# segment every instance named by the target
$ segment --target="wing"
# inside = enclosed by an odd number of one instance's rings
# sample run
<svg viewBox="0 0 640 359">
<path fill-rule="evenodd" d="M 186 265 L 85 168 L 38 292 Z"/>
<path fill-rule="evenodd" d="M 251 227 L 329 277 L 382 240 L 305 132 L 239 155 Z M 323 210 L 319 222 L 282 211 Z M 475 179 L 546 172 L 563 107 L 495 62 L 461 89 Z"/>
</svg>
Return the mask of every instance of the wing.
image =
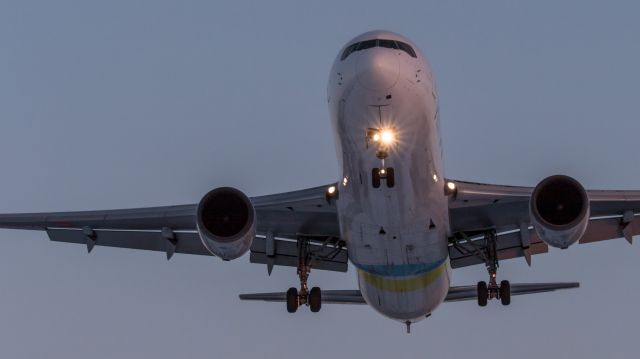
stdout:
<svg viewBox="0 0 640 359">
<path fill-rule="evenodd" d="M 450 181 L 456 183 L 456 194 L 450 197 L 449 208 L 452 236 L 449 247 L 452 267 L 461 267 L 484 263 L 480 255 L 485 245 L 481 234 L 488 229 L 495 229 L 498 236 L 497 245 L 498 260 L 520 257 L 524 257 L 530 265 L 531 255 L 548 252 L 548 247 L 537 235 L 530 223 L 528 204 L 533 188 L 484 184 L 459 181 Z M 591 216 L 585 233 L 579 242 L 585 243 L 620 238 L 626 238 L 630 243 L 633 235 L 640 234 L 640 191 L 623 191 L 587 190 L 590 201 Z"/>
<path fill-rule="evenodd" d="M 168 258 L 177 253 L 211 255 L 201 242 L 196 229 L 196 214 L 197 204 L 131 209 L 72 212 L 10 214 L 0 214 L 0 228 L 46 231 L 51 241 L 85 244 L 90 252 L 95 245 L 166 252 Z M 328 201 L 325 193 L 327 185 L 297 191 L 250 198 L 256 210 L 258 236 L 254 239 L 250 258 L 251 262 L 266 263 L 271 265 L 297 265 L 296 242 L 290 241 L 304 235 L 308 240 L 311 252 L 317 254 L 314 264 L 315 269 L 347 271 L 347 255 L 340 238 L 334 202 Z"/>
</svg>

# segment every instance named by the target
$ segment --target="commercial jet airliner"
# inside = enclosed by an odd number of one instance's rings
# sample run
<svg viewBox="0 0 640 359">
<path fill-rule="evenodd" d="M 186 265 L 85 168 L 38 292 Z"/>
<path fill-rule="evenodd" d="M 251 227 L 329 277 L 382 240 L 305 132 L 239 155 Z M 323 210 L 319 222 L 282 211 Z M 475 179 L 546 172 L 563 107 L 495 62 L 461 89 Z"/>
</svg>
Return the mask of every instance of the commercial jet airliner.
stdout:
<svg viewBox="0 0 640 359">
<path fill-rule="evenodd" d="M 582 243 L 619 238 L 629 241 L 639 233 L 640 191 L 615 191 L 585 190 L 577 180 L 563 175 L 546 177 L 533 188 L 473 183 L 445 178 L 439 129 L 438 95 L 430 65 L 415 44 L 403 36 L 388 31 L 371 31 L 363 34 L 346 43 L 337 55 L 329 76 L 327 98 L 336 147 L 340 174 L 335 183 L 291 192 L 249 198 L 237 189 L 229 187 L 216 188 L 204 195 L 198 204 L 134 209 L 0 215 L 0 228 L 43 230 L 52 241 L 86 244 L 89 253 L 97 245 L 165 252 L 168 260 L 176 253 L 216 256 L 225 261 L 237 259 L 250 251 L 249 262 L 266 264 L 269 275 L 274 266 L 296 267 L 300 282 L 299 287 L 280 292 L 239 295 L 240 299 L 283 302 L 291 314 L 303 305 L 317 313 L 323 304 L 338 303 L 366 304 L 383 315 L 404 323 L 408 331 L 411 324 L 428 317 L 442 302 L 474 299 L 482 307 L 494 299 L 508 306 L 512 296 L 578 287 L 578 282 L 511 284 L 507 280 L 497 281 L 498 262 L 522 256 L 530 266 L 532 255 L 548 252 L 548 246 L 566 248 L 577 242 Z M 359 290 L 325 290 L 307 285 L 311 270 L 347 271 L 348 261 L 356 268 Z M 452 269 L 479 264 L 486 266 L 489 279 L 470 286 L 451 286 Z"/>
</svg>

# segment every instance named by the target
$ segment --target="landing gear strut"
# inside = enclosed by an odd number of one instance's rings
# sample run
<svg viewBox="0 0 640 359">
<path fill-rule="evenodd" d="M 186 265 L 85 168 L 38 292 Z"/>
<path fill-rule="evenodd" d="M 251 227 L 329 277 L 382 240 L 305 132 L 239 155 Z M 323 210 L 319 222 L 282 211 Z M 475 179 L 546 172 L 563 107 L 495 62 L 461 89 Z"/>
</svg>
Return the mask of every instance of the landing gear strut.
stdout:
<svg viewBox="0 0 640 359">
<path fill-rule="evenodd" d="M 503 279 L 498 286 L 496 278 L 498 266 L 499 267 L 497 255 L 497 236 L 495 231 L 489 231 L 485 233 L 486 249 L 484 255 L 485 263 L 490 277 L 488 286 L 485 281 L 478 282 L 477 287 L 477 297 L 478 305 L 483 307 L 486 306 L 489 299 L 500 299 L 503 305 L 510 305 L 510 296 L 511 294 L 509 281 Z"/>
<path fill-rule="evenodd" d="M 286 296 L 286 305 L 288 313 L 295 313 L 300 306 L 305 305 L 310 307 L 311 312 L 319 312 L 321 308 L 321 289 L 318 287 L 314 287 L 309 290 L 307 283 L 311 268 L 311 256 L 308 251 L 309 242 L 307 239 L 300 237 L 297 242 L 298 252 L 298 261 L 297 272 L 300 282 L 300 288 L 299 290 L 293 287 L 288 289 Z"/>
<path fill-rule="evenodd" d="M 391 128 L 381 129 L 383 128 L 368 128 L 366 134 L 366 143 L 367 149 L 371 143 L 376 147 L 375 155 L 380 161 L 380 168 L 372 168 L 372 186 L 375 188 L 379 188 L 381 184 L 381 180 L 385 180 L 387 187 L 392 189 L 395 185 L 395 173 L 393 168 L 385 166 L 385 159 L 387 159 L 391 148 L 395 142 L 395 130 Z"/>
</svg>

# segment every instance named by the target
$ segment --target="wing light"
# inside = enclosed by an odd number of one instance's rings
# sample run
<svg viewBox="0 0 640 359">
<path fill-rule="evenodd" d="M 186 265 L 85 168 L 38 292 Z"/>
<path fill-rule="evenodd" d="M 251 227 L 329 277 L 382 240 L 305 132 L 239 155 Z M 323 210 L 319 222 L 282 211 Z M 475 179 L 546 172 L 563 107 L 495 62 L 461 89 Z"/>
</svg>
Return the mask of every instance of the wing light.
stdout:
<svg viewBox="0 0 640 359">
<path fill-rule="evenodd" d="M 338 198 L 338 189 L 336 185 L 332 185 L 327 188 L 325 196 L 327 201 L 327 202 L 331 202 L 331 200 L 334 200 Z"/>
<path fill-rule="evenodd" d="M 457 187 L 455 183 L 451 181 L 447 181 L 445 186 L 444 191 L 446 196 L 455 196 L 457 193 Z"/>
</svg>

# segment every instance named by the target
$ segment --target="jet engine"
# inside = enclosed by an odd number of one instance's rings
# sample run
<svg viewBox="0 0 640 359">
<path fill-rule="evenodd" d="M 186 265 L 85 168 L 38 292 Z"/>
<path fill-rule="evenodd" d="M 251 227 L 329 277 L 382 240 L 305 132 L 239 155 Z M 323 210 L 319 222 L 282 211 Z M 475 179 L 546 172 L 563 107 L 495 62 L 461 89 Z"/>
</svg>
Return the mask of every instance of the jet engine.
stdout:
<svg viewBox="0 0 640 359">
<path fill-rule="evenodd" d="M 556 175 L 545 178 L 535 188 L 531 196 L 529 208 L 533 227 L 540 238 L 549 245 L 558 248 L 567 248 L 581 238 L 585 231 L 589 220 L 590 212 L 590 205 L 587 193 L 579 182 L 570 177 L 562 175 Z"/>
<path fill-rule="evenodd" d="M 245 194 L 235 188 L 227 187 L 221 187 L 208 192 L 199 203 L 197 209 L 197 229 L 201 240 L 205 247 L 213 254 L 225 260 L 230 260 L 240 257 L 249 250 L 256 233 L 255 209 Z"/>
</svg>

